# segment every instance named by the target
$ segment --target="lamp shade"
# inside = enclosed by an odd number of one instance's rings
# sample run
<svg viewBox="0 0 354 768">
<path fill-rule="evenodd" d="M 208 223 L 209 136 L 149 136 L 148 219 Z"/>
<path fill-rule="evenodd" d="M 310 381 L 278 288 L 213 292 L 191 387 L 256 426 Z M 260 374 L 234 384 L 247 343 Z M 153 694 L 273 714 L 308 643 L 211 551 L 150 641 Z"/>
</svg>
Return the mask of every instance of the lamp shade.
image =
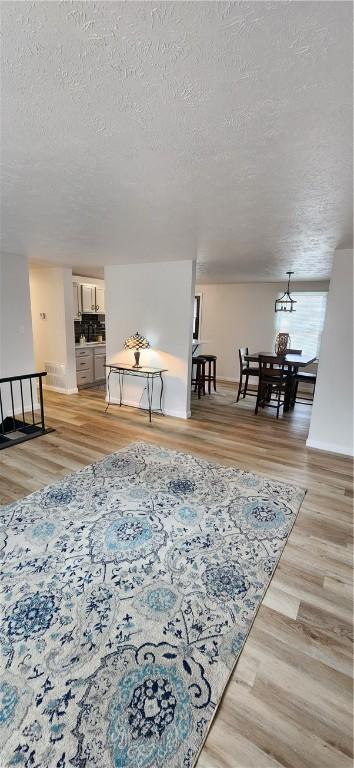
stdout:
<svg viewBox="0 0 354 768">
<path fill-rule="evenodd" d="M 135 334 L 127 338 L 124 343 L 124 349 L 133 349 L 135 350 L 146 349 L 150 347 L 149 341 L 137 331 Z"/>
</svg>

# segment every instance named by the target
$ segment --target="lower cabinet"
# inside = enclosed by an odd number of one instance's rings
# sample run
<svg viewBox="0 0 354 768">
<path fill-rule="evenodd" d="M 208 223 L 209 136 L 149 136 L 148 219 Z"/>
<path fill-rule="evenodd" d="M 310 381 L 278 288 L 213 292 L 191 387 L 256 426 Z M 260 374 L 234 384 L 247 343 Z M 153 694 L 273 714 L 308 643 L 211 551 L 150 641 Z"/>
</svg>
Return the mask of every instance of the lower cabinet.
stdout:
<svg viewBox="0 0 354 768">
<path fill-rule="evenodd" d="M 94 377 L 95 381 L 105 379 L 106 374 L 106 370 L 104 366 L 105 366 L 106 358 L 105 352 L 98 354 L 98 352 L 95 352 L 94 357 Z"/>
<path fill-rule="evenodd" d="M 87 347 L 83 346 L 83 348 L 76 348 L 76 360 L 77 386 L 80 387 L 88 386 L 105 379 L 105 370 L 104 366 L 106 359 L 106 347 Z"/>
</svg>

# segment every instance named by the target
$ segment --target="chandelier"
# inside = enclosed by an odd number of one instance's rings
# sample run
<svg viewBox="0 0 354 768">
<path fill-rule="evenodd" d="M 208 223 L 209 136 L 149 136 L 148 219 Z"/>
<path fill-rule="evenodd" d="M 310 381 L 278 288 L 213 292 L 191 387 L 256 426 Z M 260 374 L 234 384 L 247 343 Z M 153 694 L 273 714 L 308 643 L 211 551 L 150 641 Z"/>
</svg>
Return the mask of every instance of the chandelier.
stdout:
<svg viewBox="0 0 354 768">
<path fill-rule="evenodd" d="M 290 283 L 291 275 L 295 273 L 289 270 L 286 274 L 289 276 L 288 279 L 287 289 L 286 290 L 281 297 L 275 300 L 275 313 L 280 311 L 285 312 L 291 312 L 296 311 L 294 304 L 297 303 L 296 300 L 292 299 L 290 292 Z"/>
</svg>

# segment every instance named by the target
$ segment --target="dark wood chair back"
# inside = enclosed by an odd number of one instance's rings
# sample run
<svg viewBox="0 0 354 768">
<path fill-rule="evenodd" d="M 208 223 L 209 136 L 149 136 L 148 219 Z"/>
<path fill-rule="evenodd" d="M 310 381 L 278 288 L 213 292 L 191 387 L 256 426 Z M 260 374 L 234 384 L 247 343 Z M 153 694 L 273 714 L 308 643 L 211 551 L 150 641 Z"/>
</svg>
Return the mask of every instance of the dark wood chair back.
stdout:
<svg viewBox="0 0 354 768">
<path fill-rule="evenodd" d="M 286 352 L 286 354 L 302 355 L 302 349 L 287 349 Z"/>
<path fill-rule="evenodd" d="M 248 346 L 244 348 L 239 348 L 239 355 L 240 371 L 241 373 L 244 368 L 249 367 L 249 362 L 244 359 L 247 354 L 248 356 L 249 350 Z"/>
<path fill-rule="evenodd" d="M 284 381 L 286 377 L 286 362 L 284 356 L 279 356 L 277 357 L 273 356 L 259 355 L 259 377 L 260 385 L 264 382 L 270 383 L 273 381 L 279 383 Z"/>
</svg>

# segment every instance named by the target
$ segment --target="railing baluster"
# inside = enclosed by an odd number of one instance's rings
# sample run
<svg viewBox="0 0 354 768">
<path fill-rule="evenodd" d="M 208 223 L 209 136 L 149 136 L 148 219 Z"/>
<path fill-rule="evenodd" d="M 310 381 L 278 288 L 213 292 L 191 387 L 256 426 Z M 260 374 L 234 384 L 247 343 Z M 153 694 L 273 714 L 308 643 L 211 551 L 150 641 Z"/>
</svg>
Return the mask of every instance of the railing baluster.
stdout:
<svg viewBox="0 0 354 768">
<path fill-rule="evenodd" d="M 32 382 L 32 378 L 29 379 L 30 385 L 31 404 L 32 414 L 32 423 L 33 427 L 35 425 L 34 416 L 34 408 L 33 399 Z"/>
<path fill-rule="evenodd" d="M 41 422 L 42 426 L 42 430 L 45 431 L 44 409 L 43 398 L 42 380 L 42 376 L 40 375 L 39 375 L 39 390 L 40 408 Z"/>
<path fill-rule="evenodd" d="M 10 383 L 10 391 L 11 395 L 12 411 L 13 426 L 13 430 L 11 431 L 16 431 L 16 424 L 14 408 L 13 388 L 12 382 L 11 380 Z"/>
<path fill-rule="evenodd" d="M 0 404 L 1 422 L 1 426 L 3 436 L 5 434 L 4 421 L 4 417 L 2 400 L 1 385 L 0 388 Z"/>
<path fill-rule="evenodd" d="M 20 378 L 20 384 L 21 402 L 22 414 L 23 428 L 25 425 L 25 420 L 24 407 L 23 394 L 23 390 L 22 381 Z"/>
</svg>

